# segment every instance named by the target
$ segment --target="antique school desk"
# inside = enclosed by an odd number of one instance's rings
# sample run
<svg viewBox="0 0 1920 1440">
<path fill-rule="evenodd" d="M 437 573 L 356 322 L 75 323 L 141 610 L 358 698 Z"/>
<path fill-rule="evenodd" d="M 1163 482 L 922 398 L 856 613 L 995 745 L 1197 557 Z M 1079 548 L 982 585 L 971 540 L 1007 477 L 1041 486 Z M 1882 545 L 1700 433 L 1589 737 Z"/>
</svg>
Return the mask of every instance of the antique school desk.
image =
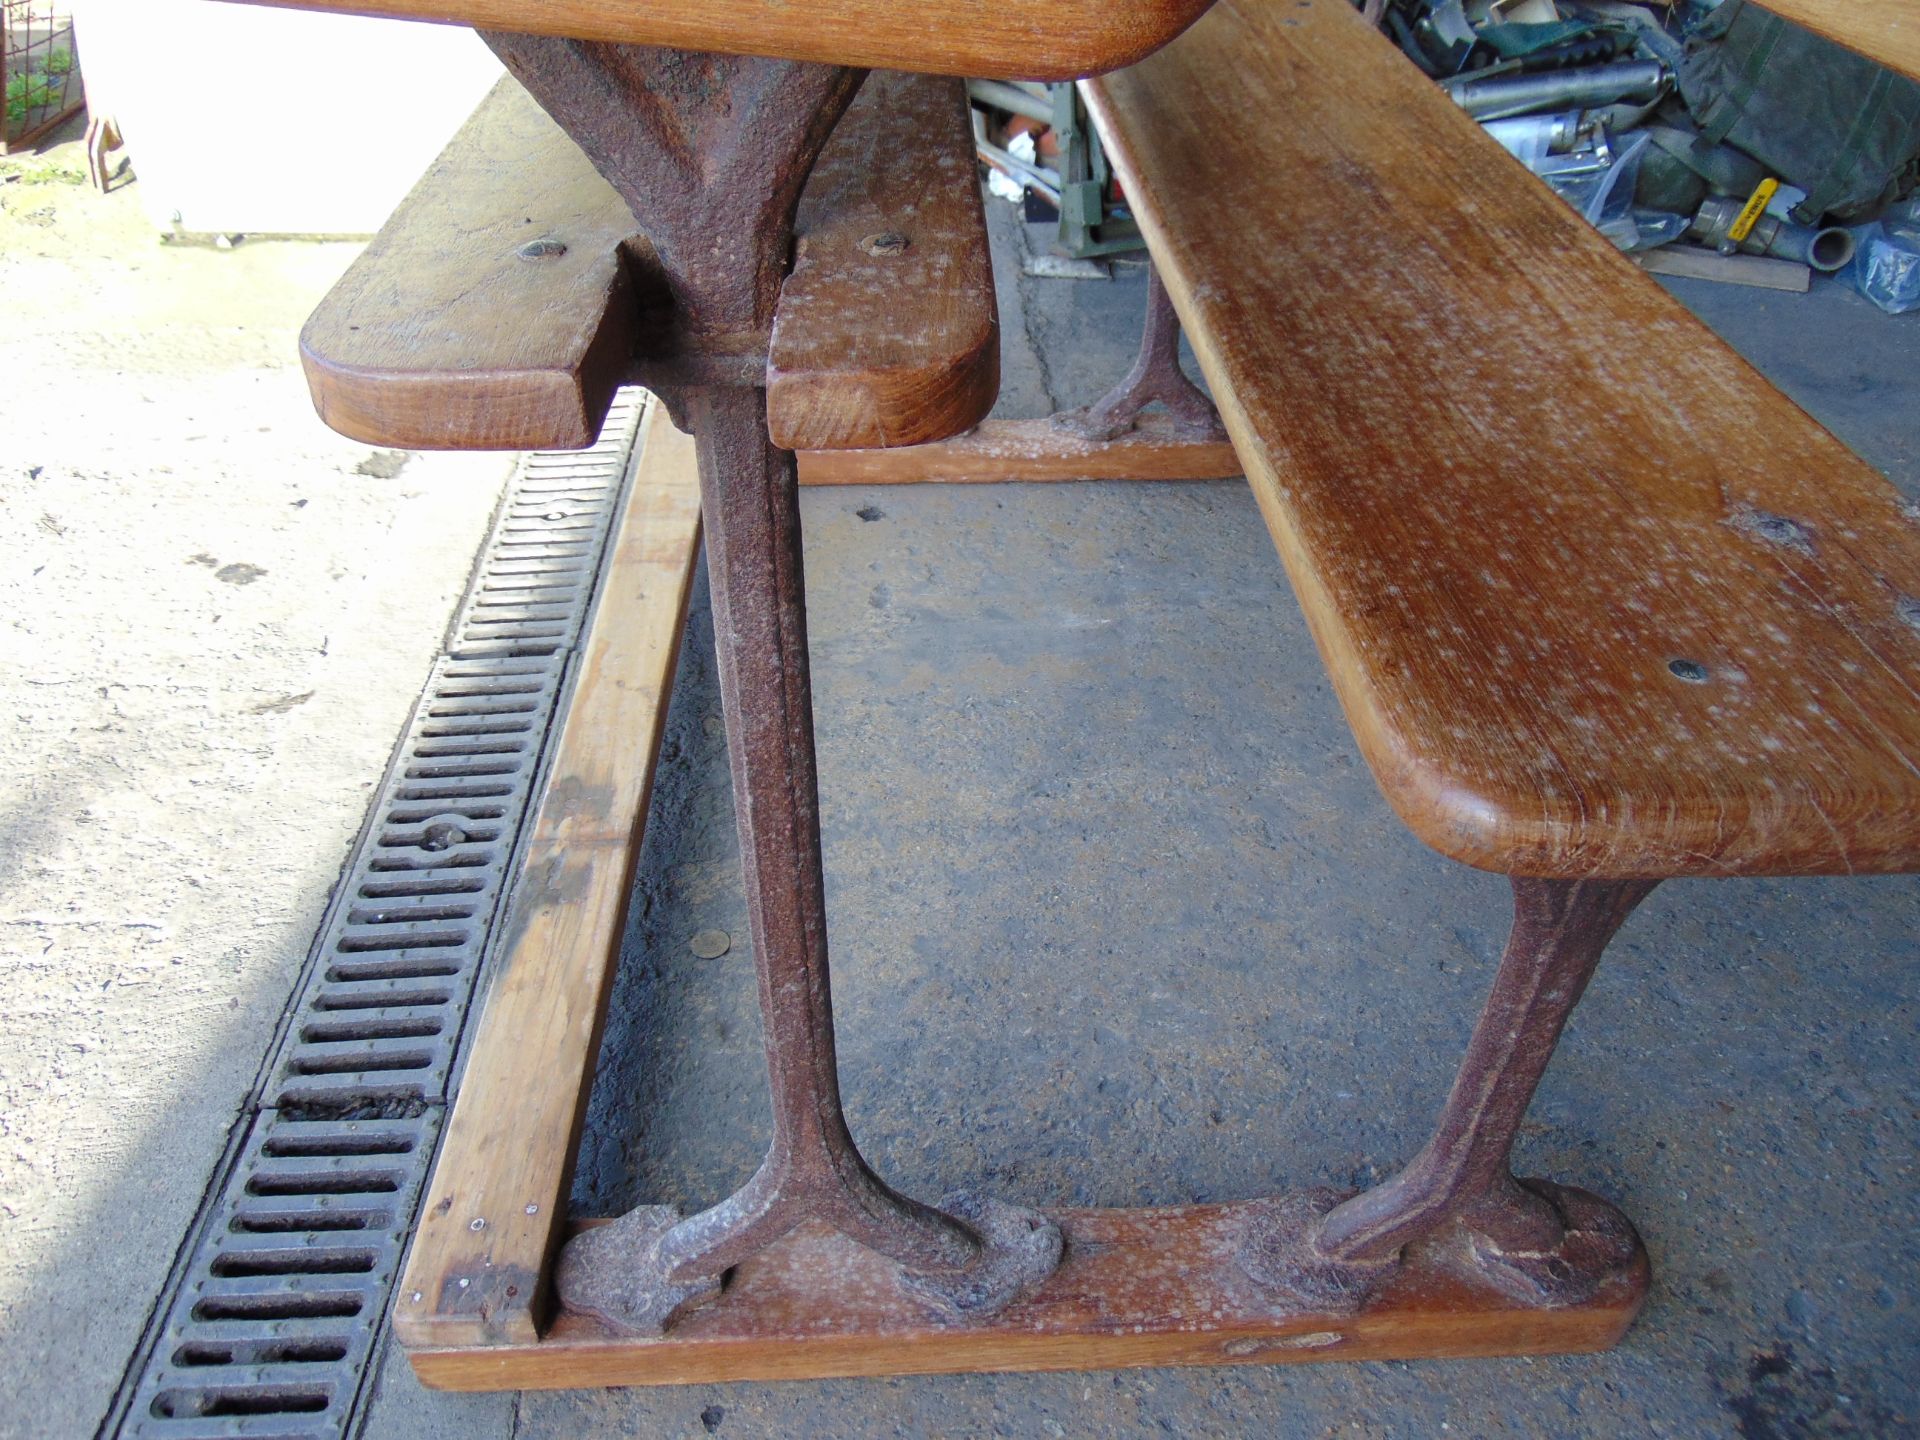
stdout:
<svg viewBox="0 0 1920 1440">
<path fill-rule="evenodd" d="M 749 1184 L 697 1216 L 649 1206 L 600 1224 L 564 1210 L 662 696 L 645 695 L 628 780 L 548 796 L 497 977 L 399 1291 L 394 1324 L 429 1384 L 474 1389 L 939 1371 L 1526 1353 L 1603 1348 L 1624 1333 L 1647 1293 L 1648 1258 L 1630 1222 L 1593 1194 L 1509 1172 L 1512 1141 L 1565 1022 L 1613 933 L 1662 877 L 1920 869 L 1920 521 L 1887 484 L 1769 387 L 1497 149 L 1338 0 L 1083 0 L 1037 12 L 997 0 L 300 0 L 476 24 L 512 73 L 317 315 L 302 344 L 321 414 L 359 439 L 413 447 L 562 448 L 590 443 L 618 383 L 644 382 L 698 446 L 699 503 L 657 513 L 682 602 L 692 538 L 704 522 L 749 917 L 774 1103 L 771 1150 Z M 1386 797 L 1420 837 L 1454 859 L 1513 876 L 1515 927 L 1434 1137 L 1400 1174 L 1359 1195 L 1321 1189 L 1237 1205 L 1035 1212 L 955 1180 L 937 1204 L 897 1193 L 865 1163 L 843 1119 L 835 1070 L 794 452 L 905 458 L 909 470 L 981 420 L 998 386 L 993 302 L 964 98 L 950 75 L 1086 79 L 1090 105 L 1184 321 L 1363 751 Z M 1196 435 L 1210 426 L 1167 373 L 1172 317 L 1160 314 L 1132 381 Z"/>
</svg>

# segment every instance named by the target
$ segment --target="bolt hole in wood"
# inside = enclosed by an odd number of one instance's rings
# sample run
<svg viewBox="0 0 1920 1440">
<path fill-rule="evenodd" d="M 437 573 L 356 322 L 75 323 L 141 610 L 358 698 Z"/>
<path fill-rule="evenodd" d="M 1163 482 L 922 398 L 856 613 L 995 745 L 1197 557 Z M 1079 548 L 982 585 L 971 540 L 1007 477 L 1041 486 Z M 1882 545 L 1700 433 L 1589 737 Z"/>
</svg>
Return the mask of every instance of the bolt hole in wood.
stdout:
<svg viewBox="0 0 1920 1440">
<path fill-rule="evenodd" d="M 1710 678 L 1710 672 L 1707 666 L 1695 660 L 1683 658 L 1675 658 L 1668 663 L 1668 669 L 1672 675 L 1685 682 L 1695 684 L 1706 684 Z"/>
<path fill-rule="evenodd" d="M 1777 543 L 1797 545 L 1805 544 L 1807 538 L 1803 528 L 1784 517 L 1763 514 L 1759 519 L 1756 528 L 1766 538 Z"/>
</svg>

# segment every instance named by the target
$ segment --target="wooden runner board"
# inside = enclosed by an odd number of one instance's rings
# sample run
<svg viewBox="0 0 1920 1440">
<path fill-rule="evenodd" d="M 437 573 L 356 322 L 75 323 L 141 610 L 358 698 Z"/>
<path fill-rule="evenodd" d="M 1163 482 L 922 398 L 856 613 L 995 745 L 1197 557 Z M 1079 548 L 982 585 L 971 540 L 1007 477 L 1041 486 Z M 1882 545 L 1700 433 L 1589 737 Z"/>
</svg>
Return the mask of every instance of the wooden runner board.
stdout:
<svg viewBox="0 0 1920 1440">
<path fill-rule="evenodd" d="M 942 1324 L 900 1288 L 893 1263 L 820 1226 L 803 1227 L 737 1267 L 720 1298 L 681 1317 L 660 1340 L 617 1338 L 587 1318 L 564 1312 L 538 1343 L 452 1349 L 411 1348 L 409 1357 L 424 1384 L 454 1390 L 532 1389 L 992 1371 L 1082 1370 L 1128 1366 L 1252 1364 L 1589 1352 L 1616 1344 L 1645 1299 L 1649 1271 L 1643 1251 L 1635 1267 L 1587 1304 L 1558 1310 L 1524 1307 L 1463 1279 L 1438 1256 L 1415 1257 L 1359 1317 L 1343 1318 L 1279 1311 L 1242 1277 L 1233 1255 L 1247 1213 L 1242 1206 L 1198 1205 L 1153 1209 L 1052 1211 L 1067 1240 L 1063 1265 L 1036 1294 L 983 1323 Z"/>
<path fill-rule="evenodd" d="M 316 407 L 330 427 L 366 443 L 410 449 L 571 449 L 593 443 L 615 389 L 630 378 L 645 308 L 665 305 L 665 285 L 650 247 L 624 201 L 516 81 L 502 81 L 312 316 L 301 337 L 302 358 Z M 784 445 L 812 449 L 910 444 L 944 438 L 976 423 L 993 404 L 999 385 L 997 312 L 963 88 L 960 81 L 876 71 L 837 128 L 802 199 L 797 240 L 799 263 L 780 300 L 769 367 L 769 426 Z M 900 254 L 875 256 L 862 243 L 884 234 L 906 240 Z"/>
<path fill-rule="evenodd" d="M 1139 66 L 1083 87 L 1235 442 L 1356 736 L 1383 790 L 1410 828 L 1445 855 L 1488 869 L 1561 878 L 1920 870 L 1920 511 L 1798 409 L 1503 151 L 1341 0 L 1224 0 L 1183 38 Z"/>
<path fill-rule="evenodd" d="M 1030 79 L 1070 79 L 1126 65 L 1164 44 L 1204 11 L 1211 0 L 1081 0 L 1049 11 L 1042 22 L 1026 8 L 996 0 L 811 0 L 800 5 L 787 0 L 419 0 L 253 0 L 290 8 L 341 11 L 450 22 L 509 31 L 936 73 Z"/>
<path fill-rule="evenodd" d="M 954 438 L 899 448 L 804 451 L 797 457 L 801 485 L 1040 482 L 1095 480 L 1201 480 L 1237 477 L 1244 472 L 1230 442 L 1181 441 L 1166 416 L 1152 412 L 1141 416 L 1134 429 L 1106 443 L 1082 439 L 1047 419 L 989 420 Z"/>
<path fill-rule="evenodd" d="M 477 1033 L 429 1186 L 395 1308 L 395 1332 L 409 1345 L 533 1339 L 546 1297 L 547 1261 L 564 1224 L 564 1209 L 648 804 L 699 546 L 699 487 L 692 440 L 675 430 L 655 403 L 644 426 L 636 472 L 609 559 Z"/>
</svg>

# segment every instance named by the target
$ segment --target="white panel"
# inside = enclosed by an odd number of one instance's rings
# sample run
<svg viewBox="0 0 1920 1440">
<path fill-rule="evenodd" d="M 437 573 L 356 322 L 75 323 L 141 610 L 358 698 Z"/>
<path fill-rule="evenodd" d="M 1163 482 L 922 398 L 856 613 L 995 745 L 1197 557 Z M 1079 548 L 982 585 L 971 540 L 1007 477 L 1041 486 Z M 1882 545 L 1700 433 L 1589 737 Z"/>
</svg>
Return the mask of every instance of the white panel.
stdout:
<svg viewBox="0 0 1920 1440">
<path fill-rule="evenodd" d="M 375 231 L 502 73 L 497 61 L 471 31 L 461 28 L 192 0 L 77 0 L 77 40 L 91 107 L 116 119 L 139 179 L 139 191 L 158 228 L 211 233 L 365 235 Z"/>
</svg>

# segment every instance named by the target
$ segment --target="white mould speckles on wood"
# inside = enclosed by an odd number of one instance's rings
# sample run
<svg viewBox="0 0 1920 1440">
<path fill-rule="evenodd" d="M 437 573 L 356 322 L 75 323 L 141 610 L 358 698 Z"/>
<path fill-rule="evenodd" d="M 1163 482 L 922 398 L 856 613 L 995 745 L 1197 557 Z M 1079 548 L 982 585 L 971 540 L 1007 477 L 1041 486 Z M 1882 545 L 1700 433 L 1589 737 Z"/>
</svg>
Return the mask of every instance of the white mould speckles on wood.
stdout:
<svg viewBox="0 0 1920 1440">
<path fill-rule="evenodd" d="M 1092 82 L 1094 108 L 1194 338 L 1363 749 L 1404 819 L 1439 849 L 1497 870 L 1514 853 L 1564 874 L 1630 857 L 1712 873 L 1751 868 L 1857 869 L 1867 834 L 1883 868 L 1920 864 L 1920 836 L 1896 817 L 1920 811 L 1920 786 L 1902 756 L 1920 751 L 1912 658 L 1894 647 L 1920 628 L 1920 550 L 1908 505 L 1548 196 L 1512 184 L 1505 162 L 1460 166 L 1457 149 L 1480 140 L 1440 96 L 1414 95 L 1345 56 L 1331 13 L 1308 23 L 1316 62 L 1286 71 L 1287 105 L 1311 120 L 1262 132 L 1263 165 L 1230 164 L 1189 98 L 1214 83 L 1172 49 L 1149 67 Z M 1217 24 L 1244 28 L 1251 54 L 1274 33 L 1257 8 L 1232 7 Z M 1259 246 L 1245 245 L 1236 216 L 1284 212 L 1289 223 Z M 1625 374 L 1608 358 L 1653 346 L 1663 358 L 1657 375 Z M 1817 815 L 1797 797 L 1846 791 L 1878 801 Z M 1255 62 L 1233 75 L 1251 105 L 1279 80 Z M 1458 797 L 1479 781 L 1509 804 L 1473 813 Z M 1434 158 L 1446 153 L 1449 210 L 1434 216 Z M 1566 263 L 1542 269 L 1514 262 L 1550 241 Z M 1547 807 L 1524 777 L 1545 767 L 1559 778 Z M 1664 672 L 1681 657 L 1704 668 L 1697 683 Z M 1822 736 L 1820 745 L 1787 746 L 1799 726 Z M 1770 788 L 1780 773 L 1800 781 L 1784 799 Z M 1765 793 L 1766 825 L 1744 818 Z"/>
</svg>

